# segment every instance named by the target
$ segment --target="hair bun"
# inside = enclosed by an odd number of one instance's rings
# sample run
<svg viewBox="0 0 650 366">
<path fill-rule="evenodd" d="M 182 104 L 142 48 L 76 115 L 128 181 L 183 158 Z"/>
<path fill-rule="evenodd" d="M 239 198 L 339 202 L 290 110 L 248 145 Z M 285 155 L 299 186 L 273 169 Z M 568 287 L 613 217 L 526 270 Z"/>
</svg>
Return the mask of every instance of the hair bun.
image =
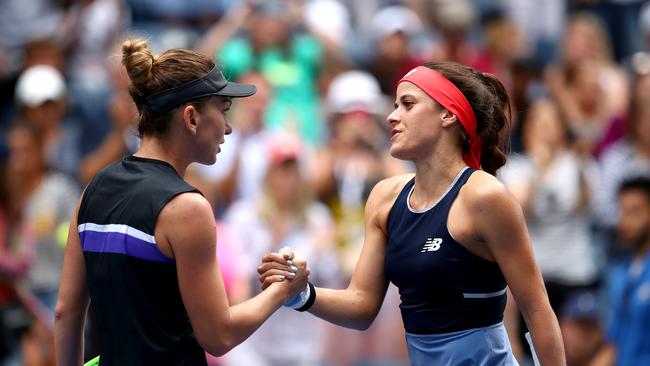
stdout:
<svg viewBox="0 0 650 366">
<path fill-rule="evenodd" d="M 128 75 L 133 85 L 136 89 L 140 89 L 141 85 L 146 84 L 152 79 L 152 69 L 155 59 L 146 41 L 141 39 L 134 39 L 132 40 L 127 40 L 122 43 L 122 63 L 125 67 Z"/>
</svg>

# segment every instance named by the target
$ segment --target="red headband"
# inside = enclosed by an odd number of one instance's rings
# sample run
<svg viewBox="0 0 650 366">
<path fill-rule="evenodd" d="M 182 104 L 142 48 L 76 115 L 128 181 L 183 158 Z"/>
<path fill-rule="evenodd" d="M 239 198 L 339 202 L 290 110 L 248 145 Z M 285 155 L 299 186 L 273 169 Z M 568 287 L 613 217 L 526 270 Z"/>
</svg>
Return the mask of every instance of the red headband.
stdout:
<svg viewBox="0 0 650 366">
<path fill-rule="evenodd" d="M 462 155 L 466 164 L 471 167 L 476 169 L 480 169 L 480 142 L 476 132 L 476 119 L 472 108 L 466 98 L 458 88 L 450 81 L 439 73 L 427 67 L 419 66 L 410 71 L 400 80 L 398 84 L 405 81 L 411 82 L 423 91 L 441 105 L 456 116 L 464 128 L 469 137 L 470 149 Z"/>
</svg>

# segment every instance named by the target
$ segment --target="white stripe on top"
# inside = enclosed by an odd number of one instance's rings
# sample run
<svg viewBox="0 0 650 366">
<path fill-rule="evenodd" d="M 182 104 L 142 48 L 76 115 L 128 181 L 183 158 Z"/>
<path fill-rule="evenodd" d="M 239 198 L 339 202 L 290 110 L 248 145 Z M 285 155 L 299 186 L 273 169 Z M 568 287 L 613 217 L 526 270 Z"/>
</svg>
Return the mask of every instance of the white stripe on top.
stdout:
<svg viewBox="0 0 650 366">
<path fill-rule="evenodd" d="M 102 232 L 107 233 L 109 232 L 114 233 L 120 233 L 128 235 L 152 244 L 156 244 L 155 237 L 137 229 L 127 225 L 119 224 L 111 224 L 103 225 L 92 223 L 85 223 L 78 225 L 79 233 L 86 231 Z"/>
<path fill-rule="evenodd" d="M 481 298 L 488 298 L 500 296 L 506 293 L 506 291 L 507 287 L 499 291 L 488 293 L 463 293 L 463 297 L 466 298 L 472 298 L 476 299 Z"/>
</svg>

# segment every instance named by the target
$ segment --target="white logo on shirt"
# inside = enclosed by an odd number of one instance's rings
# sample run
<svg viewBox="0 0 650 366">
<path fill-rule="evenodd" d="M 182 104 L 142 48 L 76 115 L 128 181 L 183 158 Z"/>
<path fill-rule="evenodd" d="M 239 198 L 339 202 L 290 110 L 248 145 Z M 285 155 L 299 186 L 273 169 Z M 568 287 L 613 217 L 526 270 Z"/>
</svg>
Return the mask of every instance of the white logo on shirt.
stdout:
<svg viewBox="0 0 650 366">
<path fill-rule="evenodd" d="M 443 239 L 441 238 L 427 238 L 427 240 L 423 247 L 421 251 L 421 253 L 426 252 L 431 252 L 439 250 L 441 246 Z"/>
</svg>

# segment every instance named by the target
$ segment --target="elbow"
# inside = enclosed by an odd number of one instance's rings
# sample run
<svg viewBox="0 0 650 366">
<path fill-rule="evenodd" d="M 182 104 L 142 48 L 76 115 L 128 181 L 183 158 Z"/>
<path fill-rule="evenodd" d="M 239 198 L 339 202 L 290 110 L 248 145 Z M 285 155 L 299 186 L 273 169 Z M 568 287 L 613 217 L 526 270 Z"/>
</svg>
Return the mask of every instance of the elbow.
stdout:
<svg viewBox="0 0 650 366">
<path fill-rule="evenodd" d="M 57 323 L 62 323 L 60 322 L 69 316 L 70 310 L 65 307 L 61 301 L 57 301 L 54 312 L 54 322 Z"/>
<path fill-rule="evenodd" d="M 379 312 L 380 306 L 374 307 L 367 307 L 363 309 L 353 317 L 346 327 L 356 330 L 360 331 L 364 331 L 368 329 L 373 323 L 375 319 Z"/>
<path fill-rule="evenodd" d="M 347 319 L 347 324 L 345 326 L 349 328 L 361 331 L 365 331 L 372 325 L 380 310 L 384 299 L 379 299 L 375 301 L 367 296 L 361 294 L 352 306 L 348 308 L 350 316 Z"/>
<path fill-rule="evenodd" d="M 375 315 L 365 316 L 359 319 L 358 320 L 358 321 L 351 325 L 351 328 L 360 331 L 364 331 L 368 330 L 374 321 L 376 314 Z"/>
<path fill-rule="evenodd" d="M 224 356 L 228 352 L 234 348 L 237 344 L 233 339 L 229 339 L 229 337 L 224 336 L 220 336 L 215 338 L 208 341 L 203 341 L 199 340 L 201 347 L 212 356 L 219 357 Z"/>
</svg>

